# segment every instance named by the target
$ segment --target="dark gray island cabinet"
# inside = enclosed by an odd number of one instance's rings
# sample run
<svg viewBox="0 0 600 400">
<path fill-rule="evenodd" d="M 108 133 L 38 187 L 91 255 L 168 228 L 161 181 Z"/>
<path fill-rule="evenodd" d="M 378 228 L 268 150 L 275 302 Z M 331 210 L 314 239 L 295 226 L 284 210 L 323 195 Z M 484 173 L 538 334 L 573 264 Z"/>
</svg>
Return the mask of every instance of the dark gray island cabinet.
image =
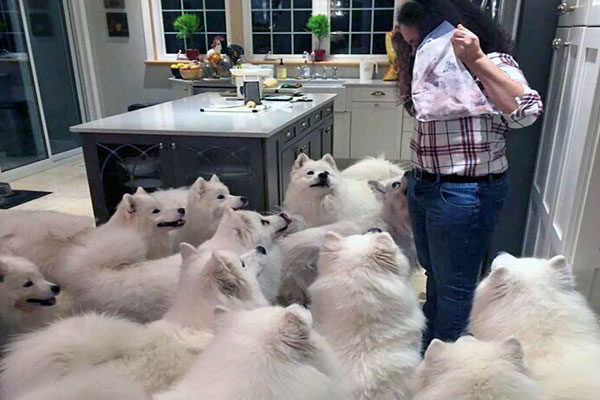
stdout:
<svg viewBox="0 0 600 400">
<path fill-rule="evenodd" d="M 248 197 L 251 209 L 265 211 L 281 205 L 295 158 L 301 153 L 317 158 L 332 151 L 333 135 L 333 94 L 314 94 L 309 96 L 314 101 L 290 103 L 268 102 L 270 108 L 255 113 L 213 112 L 200 112 L 201 108 L 232 104 L 216 93 L 206 93 L 74 126 L 70 130 L 81 134 L 86 168 L 95 216 L 98 222 L 105 222 L 114 211 L 123 194 L 132 193 L 140 186 L 150 191 L 162 188 L 189 186 L 199 177 L 207 179 L 216 174 L 230 189 L 231 193 Z"/>
</svg>

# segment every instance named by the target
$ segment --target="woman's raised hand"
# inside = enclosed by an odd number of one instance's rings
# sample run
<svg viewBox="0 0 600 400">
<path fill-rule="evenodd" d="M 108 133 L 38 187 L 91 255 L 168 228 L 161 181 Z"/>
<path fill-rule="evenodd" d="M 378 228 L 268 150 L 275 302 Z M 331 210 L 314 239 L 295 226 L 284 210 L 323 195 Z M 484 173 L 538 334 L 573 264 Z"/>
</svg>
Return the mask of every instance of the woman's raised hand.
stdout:
<svg viewBox="0 0 600 400">
<path fill-rule="evenodd" d="M 485 55 L 481 49 L 479 39 L 475 34 L 464 27 L 463 25 L 459 24 L 454 32 L 451 40 L 455 54 L 464 64 L 470 64 L 485 56 Z"/>
</svg>

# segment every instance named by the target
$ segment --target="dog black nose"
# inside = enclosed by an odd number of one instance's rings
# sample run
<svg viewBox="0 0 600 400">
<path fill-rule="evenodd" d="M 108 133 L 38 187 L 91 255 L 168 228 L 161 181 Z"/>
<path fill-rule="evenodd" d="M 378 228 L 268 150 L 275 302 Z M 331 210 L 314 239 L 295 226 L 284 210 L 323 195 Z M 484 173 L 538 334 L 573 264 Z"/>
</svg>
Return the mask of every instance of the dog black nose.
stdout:
<svg viewBox="0 0 600 400">
<path fill-rule="evenodd" d="M 256 249 L 256 251 L 264 255 L 268 254 L 267 253 L 266 248 L 262 246 L 257 246 Z"/>
<path fill-rule="evenodd" d="M 183 217 L 185 214 L 185 208 L 178 208 L 178 213 L 182 215 Z"/>
<path fill-rule="evenodd" d="M 324 172 L 322 172 L 318 174 L 318 177 L 321 179 L 326 179 L 328 177 L 329 173 L 326 171 Z"/>
<path fill-rule="evenodd" d="M 381 229 L 374 227 L 367 230 L 368 233 L 381 233 L 382 231 Z"/>
<path fill-rule="evenodd" d="M 285 220 L 288 224 L 292 223 L 292 219 L 285 213 L 280 213 L 279 216 Z"/>
<path fill-rule="evenodd" d="M 55 294 L 59 294 L 61 289 L 60 285 L 52 285 L 51 287 L 51 291 Z"/>
<path fill-rule="evenodd" d="M 247 206 L 249 203 L 249 202 L 247 198 L 247 197 L 242 196 L 241 198 L 240 196 L 240 201 L 242 202 L 243 206 Z"/>
</svg>

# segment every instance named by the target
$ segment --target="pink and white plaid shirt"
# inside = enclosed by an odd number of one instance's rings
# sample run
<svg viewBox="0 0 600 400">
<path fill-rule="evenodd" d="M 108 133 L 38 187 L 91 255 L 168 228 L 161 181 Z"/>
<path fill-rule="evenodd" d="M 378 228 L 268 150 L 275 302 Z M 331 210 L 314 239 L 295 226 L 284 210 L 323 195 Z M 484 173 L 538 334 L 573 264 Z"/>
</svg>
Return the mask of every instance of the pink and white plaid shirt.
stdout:
<svg viewBox="0 0 600 400">
<path fill-rule="evenodd" d="M 413 166 L 431 173 L 448 175 L 453 174 L 464 176 L 482 176 L 506 171 L 508 167 L 505 151 L 505 140 L 507 130 L 529 126 L 534 123 L 544 109 L 539 94 L 529 86 L 522 72 L 512 56 L 502 53 L 490 53 L 487 57 L 512 79 L 524 86 L 524 96 L 516 99 L 519 105 L 517 109 L 510 114 L 495 114 L 481 115 L 450 120 L 425 122 L 417 121 L 411 144 Z"/>
</svg>

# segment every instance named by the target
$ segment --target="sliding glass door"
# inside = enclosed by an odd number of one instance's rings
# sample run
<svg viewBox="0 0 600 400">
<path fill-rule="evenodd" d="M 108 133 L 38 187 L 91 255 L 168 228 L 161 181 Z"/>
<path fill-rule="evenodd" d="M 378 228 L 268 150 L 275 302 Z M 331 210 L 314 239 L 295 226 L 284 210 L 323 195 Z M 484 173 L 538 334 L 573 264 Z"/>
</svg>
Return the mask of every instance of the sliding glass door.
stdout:
<svg viewBox="0 0 600 400">
<path fill-rule="evenodd" d="M 44 159 L 48 157 L 41 117 L 34 83 L 31 57 L 27 45 L 20 8 L 16 0 L 0 0 L 0 170 L 7 171 Z"/>
<path fill-rule="evenodd" d="M 0 0 L 0 172 L 10 171 L 46 159 L 52 159 L 64 152 L 78 148 L 80 144 L 79 136 L 70 132 L 68 127 L 82 122 L 81 111 L 65 14 L 62 0 Z"/>
</svg>

